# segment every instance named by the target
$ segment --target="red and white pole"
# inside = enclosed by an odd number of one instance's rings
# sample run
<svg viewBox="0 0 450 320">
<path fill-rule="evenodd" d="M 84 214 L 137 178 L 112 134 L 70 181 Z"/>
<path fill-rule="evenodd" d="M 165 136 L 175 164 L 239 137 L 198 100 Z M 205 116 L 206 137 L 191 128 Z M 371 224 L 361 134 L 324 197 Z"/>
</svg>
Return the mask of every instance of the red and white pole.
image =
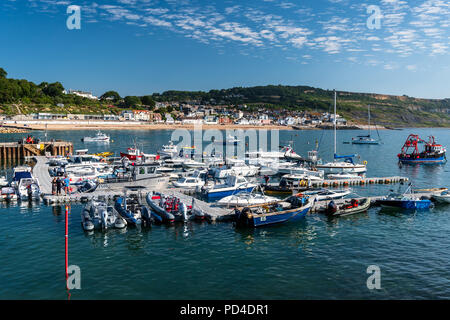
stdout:
<svg viewBox="0 0 450 320">
<path fill-rule="evenodd" d="M 66 205 L 65 208 L 65 266 L 66 284 L 66 288 L 68 289 L 67 283 L 68 277 L 68 222 L 69 206 Z"/>
</svg>

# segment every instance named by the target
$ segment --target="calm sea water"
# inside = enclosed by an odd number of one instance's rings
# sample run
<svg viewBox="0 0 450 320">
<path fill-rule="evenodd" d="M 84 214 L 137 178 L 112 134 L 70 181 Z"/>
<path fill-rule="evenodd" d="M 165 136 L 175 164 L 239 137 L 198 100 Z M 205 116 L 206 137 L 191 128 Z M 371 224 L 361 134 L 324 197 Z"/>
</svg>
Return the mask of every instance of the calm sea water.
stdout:
<svg viewBox="0 0 450 320">
<path fill-rule="evenodd" d="M 450 299 L 450 206 L 438 206 L 428 212 L 406 213 L 371 208 L 368 212 L 345 218 L 330 220 L 322 215 L 310 215 L 302 222 L 254 230 L 235 230 L 231 223 L 190 223 L 172 226 L 154 226 L 148 230 L 111 231 L 89 235 L 83 232 L 80 223 L 81 205 L 72 205 L 69 226 L 69 263 L 81 267 L 81 290 L 71 290 L 71 299 L 390 299 Z M 3 204 L 0 209 L 0 299 L 67 299 L 64 276 L 64 208 L 27 203 L 8 206 Z M 400 175 L 409 177 L 416 187 L 449 187 L 450 176 L 447 165 L 409 166 L 398 167 L 396 156 L 409 133 L 417 133 L 422 137 L 434 134 L 439 142 L 450 148 L 450 133 L 444 129 L 407 129 L 400 131 L 380 131 L 384 144 L 376 146 L 362 146 L 343 144 L 362 131 L 338 131 L 338 153 L 357 153 L 368 162 L 368 176 L 383 176 Z M 114 142 L 108 146 L 86 145 L 79 140 L 85 135 L 94 135 L 93 131 L 50 131 L 48 137 L 74 141 L 76 149 L 88 147 L 91 152 L 124 150 L 136 140 L 147 153 L 154 152 L 171 138 L 171 131 L 108 131 Z M 331 160 L 333 149 L 333 131 L 280 131 L 281 143 L 294 140 L 296 152 L 306 156 L 307 151 L 312 149 L 316 140 L 320 140 L 320 155 L 326 160 Z M 358 195 L 379 195 L 388 193 L 389 189 L 397 190 L 398 185 L 371 185 L 353 188 Z M 378 265 L 381 270 L 381 290 L 369 290 L 366 285 L 368 275 L 366 271 L 369 265 Z M 0 141 L 18 140 L 21 134 L 0 135 Z M 11 173 L 9 166 L 4 165 L 2 170 Z M 44 132 L 35 132 L 35 136 L 44 137 Z"/>
</svg>

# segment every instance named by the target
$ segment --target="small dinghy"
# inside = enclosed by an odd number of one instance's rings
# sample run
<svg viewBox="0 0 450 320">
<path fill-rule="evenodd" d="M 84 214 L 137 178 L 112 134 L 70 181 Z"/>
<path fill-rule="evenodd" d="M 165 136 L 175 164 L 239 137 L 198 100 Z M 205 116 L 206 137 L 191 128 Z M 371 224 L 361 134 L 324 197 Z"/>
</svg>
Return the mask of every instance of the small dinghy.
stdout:
<svg viewBox="0 0 450 320">
<path fill-rule="evenodd" d="M 141 225 L 142 221 L 142 206 L 139 202 L 137 198 L 132 195 L 131 197 L 123 196 L 118 198 L 115 203 L 114 207 L 120 216 L 126 221 L 127 225 L 137 226 Z"/>
<path fill-rule="evenodd" d="M 82 226 L 85 231 L 91 231 L 95 229 L 101 229 L 102 227 L 102 217 L 99 210 L 97 209 L 99 204 L 98 202 L 92 201 L 91 201 L 84 207 L 81 213 L 81 217 L 82 221 L 81 222 Z"/>
<path fill-rule="evenodd" d="M 361 202 L 356 199 L 352 199 L 339 206 L 338 207 L 332 199 L 326 209 L 324 214 L 331 216 L 345 216 L 349 215 L 363 212 L 367 211 L 370 207 L 371 202 L 370 198 L 364 198 Z"/>
<path fill-rule="evenodd" d="M 105 230 L 113 228 L 121 229 L 126 227 L 126 223 L 124 219 L 120 217 L 114 208 L 106 203 L 101 201 L 94 201 L 89 202 L 82 211 L 81 215 L 82 221 L 82 225 L 83 229 L 87 231 L 91 231 L 95 229 L 100 230 Z"/>
<path fill-rule="evenodd" d="M 146 197 L 147 202 L 150 207 L 155 214 L 159 216 L 163 222 L 183 221 L 187 221 L 189 219 L 188 214 L 188 209 L 186 205 L 178 198 L 174 196 L 165 196 L 164 194 L 157 192 L 149 192 Z"/>
<path fill-rule="evenodd" d="M 82 185 L 78 187 L 78 192 L 83 193 L 90 193 L 96 190 L 96 189 L 98 185 L 95 181 L 91 180 L 86 180 Z"/>
</svg>

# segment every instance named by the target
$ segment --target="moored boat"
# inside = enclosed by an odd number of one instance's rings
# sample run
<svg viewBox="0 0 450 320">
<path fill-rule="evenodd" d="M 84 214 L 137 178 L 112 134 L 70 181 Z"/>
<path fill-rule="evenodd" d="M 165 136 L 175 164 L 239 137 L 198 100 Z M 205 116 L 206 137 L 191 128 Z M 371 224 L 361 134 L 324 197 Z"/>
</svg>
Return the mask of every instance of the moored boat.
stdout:
<svg viewBox="0 0 450 320">
<path fill-rule="evenodd" d="M 410 134 L 404 144 L 401 150 L 401 153 L 398 154 L 399 162 L 406 164 L 442 164 L 446 162 L 446 148 L 441 145 L 436 143 L 434 136 L 429 136 L 429 141 L 422 140 L 419 136 L 414 134 Z M 419 152 L 418 144 L 423 142 L 424 146 L 424 150 Z"/>
<path fill-rule="evenodd" d="M 189 219 L 188 214 L 188 209 L 186 204 L 181 201 L 178 197 L 172 196 L 168 196 L 158 192 L 149 192 L 146 197 L 147 202 L 150 207 L 162 220 L 166 222 L 181 221 L 186 221 Z"/>
<path fill-rule="evenodd" d="M 224 207 L 243 207 L 247 206 L 256 205 L 268 204 L 279 201 L 279 199 L 274 197 L 268 196 L 263 194 L 247 193 L 240 193 L 240 194 L 228 196 L 223 198 L 216 202 L 216 205 Z"/>
<path fill-rule="evenodd" d="M 253 183 L 248 182 L 244 177 L 238 176 L 228 176 L 225 183 L 219 185 L 215 185 L 209 188 L 204 188 L 203 192 L 209 199 L 214 198 L 222 198 L 230 195 L 235 194 L 242 192 L 252 192 L 257 185 Z"/>
<path fill-rule="evenodd" d="M 450 193 L 447 192 L 449 191 L 445 191 L 437 195 L 433 195 L 432 198 L 433 199 L 438 202 L 443 203 L 450 203 Z"/>
<path fill-rule="evenodd" d="M 339 206 L 335 204 L 333 200 L 331 200 L 326 209 L 325 214 L 332 216 L 345 216 L 349 215 L 363 212 L 367 211 L 370 207 L 371 203 L 371 198 L 365 198 L 360 201 L 356 199 L 352 199 Z"/>
<path fill-rule="evenodd" d="M 141 215 L 142 207 L 137 198 L 132 196 L 128 197 L 125 195 L 118 198 L 115 203 L 114 207 L 121 217 L 126 221 L 127 225 L 139 226 L 142 222 L 142 217 Z"/>
<path fill-rule="evenodd" d="M 396 208 L 403 209 L 420 210 L 424 210 L 429 209 L 432 205 L 431 200 L 416 196 L 414 193 L 408 193 L 408 191 L 411 191 L 411 184 L 403 194 L 391 192 L 390 194 L 376 201 L 376 203 L 384 207 Z"/>
<path fill-rule="evenodd" d="M 239 208 L 235 209 L 235 213 L 236 227 L 259 227 L 300 220 L 305 217 L 315 201 L 315 197 L 299 198 L 295 196 L 291 196 L 290 198 L 266 205 L 260 205 L 248 206 L 244 208 Z"/>
<path fill-rule="evenodd" d="M 110 137 L 107 135 L 99 131 L 98 131 L 94 137 L 85 137 L 81 139 L 84 142 L 94 142 L 109 143 L 110 141 Z"/>
</svg>

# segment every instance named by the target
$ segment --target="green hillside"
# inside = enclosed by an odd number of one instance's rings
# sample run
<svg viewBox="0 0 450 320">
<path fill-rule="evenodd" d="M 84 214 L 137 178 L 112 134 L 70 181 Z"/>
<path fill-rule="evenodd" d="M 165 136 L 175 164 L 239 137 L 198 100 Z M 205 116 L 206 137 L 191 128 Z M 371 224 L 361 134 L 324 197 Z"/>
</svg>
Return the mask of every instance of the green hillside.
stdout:
<svg viewBox="0 0 450 320">
<path fill-rule="evenodd" d="M 379 124 L 394 126 L 450 126 L 450 99 L 421 99 L 404 96 L 395 96 L 366 93 L 357 93 L 338 91 L 338 98 L 337 103 L 338 113 L 353 121 L 360 123 L 367 123 L 367 106 L 371 105 L 371 113 L 373 121 Z M 251 109 L 263 106 L 272 109 L 303 110 L 322 112 L 331 112 L 333 105 L 333 91 L 305 86 L 295 86 L 270 85 L 245 88 L 239 87 L 223 90 L 212 90 L 208 92 L 168 91 L 161 94 L 153 94 L 154 101 L 183 101 L 196 100 L 202 103 L 213 102 L 219 104 L 245 104 Z"/>
<path fill-rule="evenodd" d="M 60 82 L 50 83 L 44 82 L 38 85 L 30 81 L 7 78 L 7 72 L 0 67 L 0 114 L 6 115 L 27 114 L 39 112 L 99 114 L 118 114 L 125 108 L 130 109 L 141 108 L 154 109 L 155 102 L 163 102 L 168 101 L 220 105 L 247 105 L 247 111 L 257 110 L 262 107 L 272 111 L 286 114 L 291 111 L 332 112 L 333 96 L 333 91 L 305 86 L 290 86 L 274 85 L 250 87 L 237 87 L 229 89 L 202 91 L 168 91 L 140 97 L 128 96 L 123 98 L 115 91 L 109 91 L 103 94 L 100 100 L 93 100 L 70 94 L 63 94 L 64 87 Z M 342 115 L 351 121 L 363 124 L 367 122 L 367 106 L 371 105 L 371 114 L 374 122 L 381 125 L 396 126 L 421 126 L 446 127 L 450 126 L 450 99 L 422 99 L 405 96 L 396 96 L 367 93 L 357 93 L 338 91 L 338 113 Z"/>
</svg>

